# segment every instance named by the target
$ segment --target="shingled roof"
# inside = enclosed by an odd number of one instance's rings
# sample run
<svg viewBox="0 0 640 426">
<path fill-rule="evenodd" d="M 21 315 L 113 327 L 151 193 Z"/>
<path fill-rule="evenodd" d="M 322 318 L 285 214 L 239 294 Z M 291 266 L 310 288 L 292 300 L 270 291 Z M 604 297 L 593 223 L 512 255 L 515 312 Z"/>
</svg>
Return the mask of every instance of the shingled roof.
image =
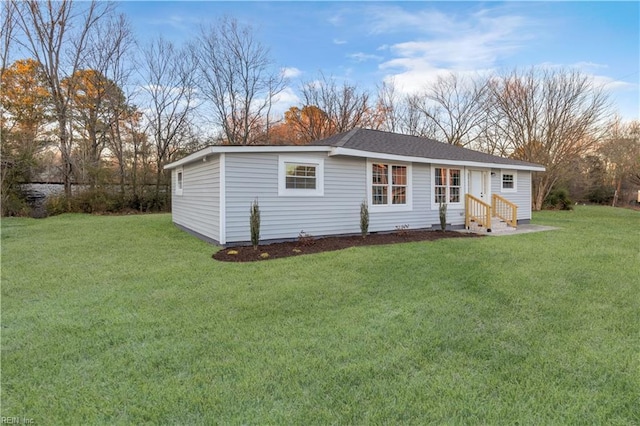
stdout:
<svg viewBox="0 0 640 426">
<path fill-rule="evenodd" d="M 375 130 L 356 128 L 355 129 L 320 140 L 311 143 L 310 145 L 319 146 L 328 146 L 370 152 L 403 156 L 412 157 L 418 157 L 438 160 L 461 161 L 479 163 L 489 163 L 508 166 L 516 166 L 538 168 L 542 168 L 542 165 L 492 155 L 425 138 Z"/>
</svg>

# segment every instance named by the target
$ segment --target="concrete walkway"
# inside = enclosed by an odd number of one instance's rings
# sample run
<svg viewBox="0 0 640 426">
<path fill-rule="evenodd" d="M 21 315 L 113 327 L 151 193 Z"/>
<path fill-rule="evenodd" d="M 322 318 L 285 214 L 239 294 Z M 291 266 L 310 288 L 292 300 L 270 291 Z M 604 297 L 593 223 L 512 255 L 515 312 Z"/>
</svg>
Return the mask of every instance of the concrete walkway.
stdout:
<svg viewBox="0 0 640 426">
<path fill-rule="evenodd" d="M 496 236 L 516 235 L 536 232 L 556 230 L 561 228 L 556 227 L 533 224 L 520 224 L 516 229 L 512 228 L 491 232 L 483 232 L 479 234 L 490 236 Z M 474 232 L 469 230 L 463 229 L 458 231 L 460 232 L 469 233 Z"/>
<path fill-rule="evenodd" d="M 515 229 L 511 228 L 510 230 L 503 230 L 496 232 L 487 233 L 486 235 L 491 236 L 496 236 L 513 235 L 531 233 L 536 232 L 556 230 L 561 228 L 556 227 L 548 226 L 533 224 L 521 224 Z"/>
</svg>

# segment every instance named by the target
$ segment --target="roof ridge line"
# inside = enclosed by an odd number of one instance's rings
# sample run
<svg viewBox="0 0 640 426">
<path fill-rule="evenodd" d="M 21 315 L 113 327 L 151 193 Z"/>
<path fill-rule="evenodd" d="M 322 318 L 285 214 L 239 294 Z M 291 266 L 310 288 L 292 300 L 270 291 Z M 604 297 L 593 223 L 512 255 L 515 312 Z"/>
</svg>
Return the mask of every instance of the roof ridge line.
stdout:
<svg viewBox="0 0 640 426">
<path fill-rule="evenodd" d="M 339 147 L 343 147 L 351 138 L 356 133 L 361 129 L 357 127 L 347 132 L 334 146 Z"/>
</svg>

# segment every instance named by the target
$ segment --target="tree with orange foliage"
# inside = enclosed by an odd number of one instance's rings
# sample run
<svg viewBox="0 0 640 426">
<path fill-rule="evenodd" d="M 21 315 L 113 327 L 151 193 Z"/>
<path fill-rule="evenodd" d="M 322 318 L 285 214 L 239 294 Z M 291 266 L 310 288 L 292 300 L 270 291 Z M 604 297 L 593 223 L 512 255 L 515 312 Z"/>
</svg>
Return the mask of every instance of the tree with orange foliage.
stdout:
<svg viewBox="0 0 640 426">
<path fill-rule="evenodd" d="M 302 96 L 303 106 L 292 106 L 285 114 L 284 123 L 271 131 L 288 138 L 290 143 L 299 144 L 305 144 L 359 127 L 375 127 L 379 121 L 378 112 L 369 105 L 369 92 L 361 91 L 356 85 L 344 83 L 340 87 L 333 78 L 328 78 L 323 75 L 320 80 L 303 84 L 300 90 Z"/>
<path fill-rule="evenodd" d="M 67 92 L 61 83 L 64 77 L 73 75 L 80 68 L 90 47 L 89 40 L 99 21 L 113 12 L 114 8 L 113 4 L 94 1 L 83 3 L 75 3 L 70 1 L 58 2 L 51 0 L 44 1 L 28 0 L 21 2 L 11 2 L 15 6 L 16 22 L 24 41 L 22 45 L 41 65 L 52 101 L 52 109 L 57 125 L 57 139 L 62 161 L 62 175 L 68 207 L 70 206 L 72 174 L 72 142 L 69 130 L 70 99 Z"/>
<path fill-rule="evenodd" d="M 304 144 L 330 136 L 334 133 L 332 122 L 326 112 L 314 105 L 306 105 L 301 108 L 295 107 L 291 107 L 285 114 L 285 125 L 289 128 L 293 138 L 292 142 L 296 144 Z"/>
<path fill-rule="evenodd" d="M 37 163 L 37 154 L 44 148 L 47 143 L 43 130 L 45 124 L 51 120 L 50 112 L 51 100 L 39 63 L 32 59 L 16 60 L 10 67 L 1 70 L 0 97 L 0 140 L 2 152 L 2 173 L 1 177 L 3 214 L 11 214 L 12 205 L 20 204 L 17 184 L 29 180 L 33 170 Z"/>
<path fill-rule="evenodd" d="M 98 183 L 98 175 L 101 171 L 100 163 L 103 151 L 112 132 L 112 128 L 116 125 L 121 114 L 126 108 L 126 100 L 123 92 L 117 84 L 106 77 L 99 71 L 89 69 L 87 70 L 78 70 L 70 77 L 62 80 L 62 87 L 69 92 L 73 114 L 73 126 L 77 140 L 74 159 L 76 180 L 80 182 L 89 182 L 92 186 Z"/>
</svg>

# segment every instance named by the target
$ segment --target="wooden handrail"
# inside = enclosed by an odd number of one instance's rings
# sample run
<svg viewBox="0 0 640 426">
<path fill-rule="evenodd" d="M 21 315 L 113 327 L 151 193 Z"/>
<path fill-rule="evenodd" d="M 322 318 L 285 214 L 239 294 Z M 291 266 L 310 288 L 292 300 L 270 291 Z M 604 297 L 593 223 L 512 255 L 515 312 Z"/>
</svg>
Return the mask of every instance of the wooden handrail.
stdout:
<svg viewBox="0 0 640 426">
<path fill-rule="evenodd" d="M 484 226 L 487 231 L 491 231 L 491 206 L 483 201 L 475 197 L 470 194 L 466 194 L 465 199 L 465 226 L 468 230 L 472 220 L 478 223 L 478 225 Z"/>
<path fill-rule="evenodd" d="M 501 219 L 513 227 L 517 227 L 517 205 L 500 196 L 496 194 L 492 194 L 492 206 L 493 214 Z"/>
</svg>

